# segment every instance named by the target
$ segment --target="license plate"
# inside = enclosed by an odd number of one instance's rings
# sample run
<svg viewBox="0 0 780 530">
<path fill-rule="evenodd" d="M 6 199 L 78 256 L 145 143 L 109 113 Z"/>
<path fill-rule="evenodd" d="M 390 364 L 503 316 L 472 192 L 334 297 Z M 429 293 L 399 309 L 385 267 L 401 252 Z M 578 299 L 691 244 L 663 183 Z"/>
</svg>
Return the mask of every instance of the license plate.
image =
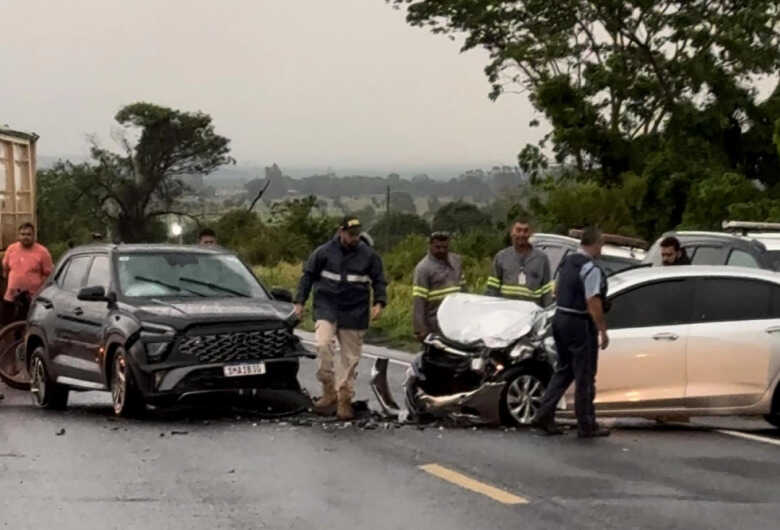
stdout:
<svg viewBox="0 0 780 530">
<path fill-rule="evenodd" d="M 260 362 L 258 363 L 253 363 L 229 365 L 223 367 L 224 375 L 227 377 L 235 377 L 257 375 L 262 375 L 266 373 L 265 363 Z"/>
</svg>

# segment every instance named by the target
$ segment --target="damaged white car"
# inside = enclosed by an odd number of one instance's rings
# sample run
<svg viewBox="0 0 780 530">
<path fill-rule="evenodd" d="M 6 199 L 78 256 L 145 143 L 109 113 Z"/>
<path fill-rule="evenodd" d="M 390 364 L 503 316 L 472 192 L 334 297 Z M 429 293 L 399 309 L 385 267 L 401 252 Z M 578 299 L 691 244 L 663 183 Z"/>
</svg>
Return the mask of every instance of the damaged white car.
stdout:
<svg viewBox="0 0 780 530">
<path fill-rule="evenodd" d="M 424 349 L 413 361 L 404 383 L 405 405 L 401 408 L 392 397 L 387 382 L 387 359 L 376 359 L 372 374 L 372 388 L 385 413 L 392 417 L 422 421 L 435 418 L 448 418 L 458 422 L 478 424 L 529 424 L 533 418 L 552 373 L 555 358 L 554 345 L 550 335 L 550 325 L 554 306 L 546 310 L 533 303 L 467 294 L 453 294 L 445 299 L 437 312 L 442 334 L 430 334 L 424 341 Z"/>
</svg>

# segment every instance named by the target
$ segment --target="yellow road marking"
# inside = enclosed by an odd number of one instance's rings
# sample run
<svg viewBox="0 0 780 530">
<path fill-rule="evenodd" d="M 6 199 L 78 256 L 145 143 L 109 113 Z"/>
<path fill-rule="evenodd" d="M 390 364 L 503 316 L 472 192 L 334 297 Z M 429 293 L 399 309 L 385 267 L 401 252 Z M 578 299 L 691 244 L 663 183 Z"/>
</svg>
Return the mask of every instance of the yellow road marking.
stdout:
<svg viewBox="0 0 780 530">
<path fill-rule="evenodd" d="M 462 474 L 444 467 L 438 464 L 427 464 L 419 467 L 424 471 L 441 479 L 466 489 L 486 496 L 501 503 L 512 505 L 529 503 L 528 499 L 521 497 L 500 489 L 481 482 Z"/>
</svg>

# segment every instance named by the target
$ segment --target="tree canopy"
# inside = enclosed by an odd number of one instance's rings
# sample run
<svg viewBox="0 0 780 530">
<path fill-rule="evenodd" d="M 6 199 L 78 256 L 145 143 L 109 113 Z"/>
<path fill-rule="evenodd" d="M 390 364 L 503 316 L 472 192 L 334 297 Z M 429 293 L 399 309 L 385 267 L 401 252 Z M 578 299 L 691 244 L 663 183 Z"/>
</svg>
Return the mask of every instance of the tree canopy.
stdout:
<svg viewBox="0 0 780 530">
<path fill-rule="evenodd" d="M 491 98 L 519 89 L 524 93 L 553 128 L 537 145 L 525 145 L 519 156 L 520 167 L 535 178 L 551 177 L 545 152 L 550 148 L 560 169 L 554 179 L 590 180 L 601 186 L 621 188 L 628 180 L 643 190 L 639 200 L 643 218 L 633 221 L 644 235 L 682 223 L 690 191 L 698 181 L 735 172 L 770 189 L 780 184 L 780 157 L 772 144 L 773 128 L 780 115 L 780 89 L 764 102 L 759 102 L 755 82 L 759 76 L 775 75 L 780 69 L 780 4 L 775 0 L 523 0 L 387 0 L 398 7 L 405 6 L 409 23 L 454 37 L 465 35 L 462 51 L 483 47 L 491 59 L 485 70 L 492 86 Z"/>
</svg>

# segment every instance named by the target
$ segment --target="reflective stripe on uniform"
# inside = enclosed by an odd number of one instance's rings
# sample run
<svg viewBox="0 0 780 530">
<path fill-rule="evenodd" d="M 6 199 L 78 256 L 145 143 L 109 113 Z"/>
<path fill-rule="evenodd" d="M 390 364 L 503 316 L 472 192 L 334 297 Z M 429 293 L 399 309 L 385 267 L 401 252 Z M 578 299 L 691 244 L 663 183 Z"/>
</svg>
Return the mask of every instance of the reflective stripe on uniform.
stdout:
<svg viewBox="0 0 780 530">
<path fill-rule="evenodd" d="M 370 277 L 366 275 L 359 275 L 347 274 L 346 277 L 346 281 L 352 283 L 371 283 Z M 323 270 L 320 274 L 322 278 L 323 278 L 339 282 L 342 281 L 341 275 L 327 270 Z"/>
<path fill-rule="evenodd" d="M 338 274 L 329 271 L 323 270 L 320 274 L 322 278 L 323 278 L 335 281 L 341 281 L 341 276 Z"/>
<path fill-rule="evenodd" d="M 425 288 L 420 286 L 415 285 L 414 284 L 412 293 L 413 297 L 419 297 L 427 300 L 429 296 L 430 291 L 429 290 Z"/>
<path fill-rule="evenodd" d="M 487 286 L 499 288 L 501 285 L 501 281 L 498 277 L 490 276 L 487 281 Z"/>
<path fill-rule="evenodd" d="M 538 299 L 553 291 L 554 287 L 554 282 L 549 282 L 534 291 L 524 286 L 516 285 L 500 285 L 500 294 L 511 297 L 522 297 Z"/>
<path fill-rule="evenodd" d="M 435 290 L 429 292 L 428 299 L 432 301 L 437 301 L 443 299 L 450 294 L 461 292 L 462 288 L 458 285 Z"/>
</svg>

